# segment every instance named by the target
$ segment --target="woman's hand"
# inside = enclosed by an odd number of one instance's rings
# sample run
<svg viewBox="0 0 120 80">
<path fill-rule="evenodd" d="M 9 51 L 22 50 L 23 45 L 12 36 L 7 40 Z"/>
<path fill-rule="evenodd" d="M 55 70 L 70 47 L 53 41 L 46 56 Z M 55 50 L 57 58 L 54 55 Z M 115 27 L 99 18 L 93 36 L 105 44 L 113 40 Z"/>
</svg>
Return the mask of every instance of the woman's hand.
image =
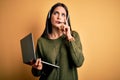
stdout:
<svg viewBox="0 0 120 80">
<path fill-rule="evenodd" d="M 65 34 L 68 40 L 72 38 L 73 38 L 71 34 L 70 26 L 68 24 L 67 19 L 64 24 L 63 22 L 60 27 L 62 32 L 63 32 L 64 36 Z"/>
<path fill-rule="evenodd" d="M 41 62 L 41 59 L 40 58 L 36 60 L 36 62 L 31 66 L 34 68 L 39 69 L 37 70 L 42 70 L 43 66 Z"/>
</svg>

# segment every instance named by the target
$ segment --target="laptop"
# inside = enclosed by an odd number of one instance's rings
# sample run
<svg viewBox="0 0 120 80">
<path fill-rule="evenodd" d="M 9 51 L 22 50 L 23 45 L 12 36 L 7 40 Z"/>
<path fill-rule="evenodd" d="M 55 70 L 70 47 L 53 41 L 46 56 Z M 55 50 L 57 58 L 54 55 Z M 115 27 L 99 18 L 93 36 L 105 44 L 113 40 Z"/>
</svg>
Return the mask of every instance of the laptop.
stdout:
<svg viewBox="0 0 120 80">
<path fill-rule="evenodd" d="M 23 63 L 26 64 L 31 65 L 35 63 L 37 58 L 36 57 L 34 46 L 33 36 L 32 33 L 29 33 L 29 34 L 22 38 L 20 41 L 21 48 L 22 54 Z M 44 64 L 58 68 L 61 68 L 58 66 L 44 61 L 40 61 Z"/>
</svg>

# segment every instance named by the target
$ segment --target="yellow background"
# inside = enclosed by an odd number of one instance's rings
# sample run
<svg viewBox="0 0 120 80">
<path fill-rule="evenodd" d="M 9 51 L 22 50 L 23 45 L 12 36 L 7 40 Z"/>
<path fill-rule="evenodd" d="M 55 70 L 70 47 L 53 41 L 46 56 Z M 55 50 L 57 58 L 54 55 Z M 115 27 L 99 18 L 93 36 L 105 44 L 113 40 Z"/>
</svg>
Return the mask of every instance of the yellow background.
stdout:
<svg viewBox="0 0 120 80">
<path fill-rule="evenodd" d="M 72 29 L 77 31 L 80 35 L 82 44 L 83 46 L 83 50 L 85 58 L 85 61 L 82 67 L 78 69 L 79 76 L 79 80 L 120 80 L 120 0 L 58 0 L 60 1 L 54 0 L 0 0 L 0 80 L 38 80 L 38 78 L 36 78 L 32 75 L 31 70 L 31 66 L 26 65 L 22 63 L 22 58 L 20 44 L 20 39 L 22 38 L 26 35 L 31 32 L 33 33 L 35 45 L 36 45 L 37 38 L 40 36 L 44 29 L 47 13 L 50 10 L 51 6 L 57 2 L 62 2 L 66 4 L 68 6 L 70 14 L 71 20 Z"/>
</svg>

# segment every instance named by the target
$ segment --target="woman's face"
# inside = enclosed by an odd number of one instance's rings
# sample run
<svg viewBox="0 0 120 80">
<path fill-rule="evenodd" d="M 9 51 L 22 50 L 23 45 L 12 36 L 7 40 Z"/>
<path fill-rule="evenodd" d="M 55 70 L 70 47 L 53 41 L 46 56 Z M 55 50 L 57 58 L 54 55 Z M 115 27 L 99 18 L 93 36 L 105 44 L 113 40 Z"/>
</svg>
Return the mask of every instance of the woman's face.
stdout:
<svg viewBox="0 0 120 80">
<path fill-rule="evenodd" d="M 58 29 L 61 25 L 61 24 L 65 23 L 66 19 L 66 11 L 63 7 L 59 6 L 55 8 L 51 16 L 51 22 L 53 27 L 58 27 Z"/>
</svg>

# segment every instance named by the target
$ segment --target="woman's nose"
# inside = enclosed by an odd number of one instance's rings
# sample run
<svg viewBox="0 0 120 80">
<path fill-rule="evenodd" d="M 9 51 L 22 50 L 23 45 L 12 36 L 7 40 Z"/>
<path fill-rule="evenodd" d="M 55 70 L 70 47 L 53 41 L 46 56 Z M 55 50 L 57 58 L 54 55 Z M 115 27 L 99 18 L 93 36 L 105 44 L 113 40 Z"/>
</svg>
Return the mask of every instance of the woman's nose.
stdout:
<svg viewBox="0 0 120 80">
<path fill-rule="evenodd" d="M 61 19 L 61 15 L 58 15 L 57 19 Z"/>
</svg>

